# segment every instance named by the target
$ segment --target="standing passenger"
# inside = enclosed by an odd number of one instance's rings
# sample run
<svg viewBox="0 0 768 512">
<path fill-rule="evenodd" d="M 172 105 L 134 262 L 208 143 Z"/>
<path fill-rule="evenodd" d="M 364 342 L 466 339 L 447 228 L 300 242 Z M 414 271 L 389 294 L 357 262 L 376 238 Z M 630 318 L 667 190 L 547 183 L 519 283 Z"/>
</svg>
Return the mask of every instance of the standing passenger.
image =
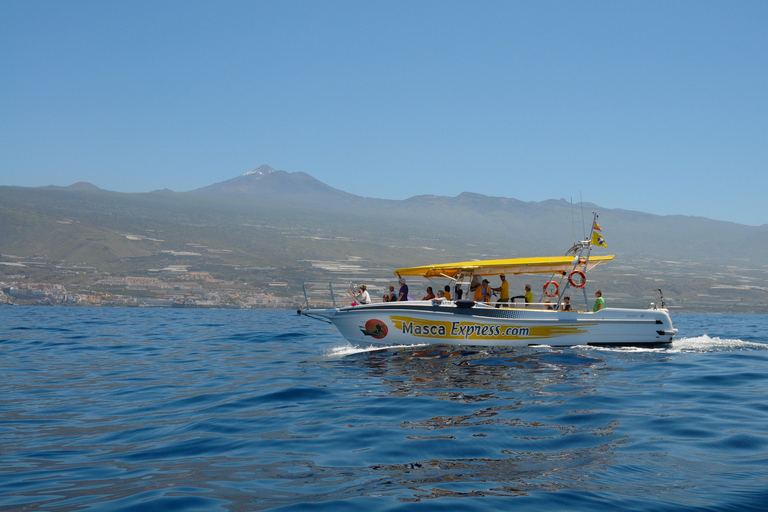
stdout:
<svg viewBox="0 0 768 512">
<path fill-rule="evenodd" d="M 533 299 L 534 299 L 531 289 L 531 285 L 526 283 L 525 288 L 526 293 L 524 295 L 526 303 L 533 303 Z"/>
<path fill-rule="evenodd" d="M 490 287 L 488 279 L 483 279 L 481 285 L 476 288 L 474 298 L 475 302 L 483 302 L 487 304 L 490 303 L 492 291 Z"/>
<path fill-rule="evenodd" d="M 496 303 L 496 307 L 499 308 L 501 305 L 501 303 L 509 303 L 509 284 L 507 280 L 506 282 L 505 274 L 500 274 L 501 284 L 498 288 L 493 288 L 493 291 L 499 292 L 499 298 Z"/>
<path fill-rule="evenodd" d="M 409 291 L 404 278 L 400 277 L 399 282 L 401 286 L 399 292 L 397 300 L 400 301 L 407 301 L 408 299 L 408 293 Z"/>
<path fill-rule="evenodd" d="M 602 297 L 602 293 L 599 289 L 594 293 L 597 298 L 594 305 L 593 310 L 593 312 L 597 312 L 605 307 L 604 299 Z"/>
</svg>

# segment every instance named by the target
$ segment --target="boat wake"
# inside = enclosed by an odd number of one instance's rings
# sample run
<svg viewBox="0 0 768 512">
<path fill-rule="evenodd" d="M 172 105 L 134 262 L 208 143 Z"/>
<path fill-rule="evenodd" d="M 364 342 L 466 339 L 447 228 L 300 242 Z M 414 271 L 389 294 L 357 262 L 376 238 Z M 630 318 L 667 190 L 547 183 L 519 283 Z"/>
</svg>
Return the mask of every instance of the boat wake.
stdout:
<svg viewBox="0 0 768 512">
<path fill-rule="evenodd" d="M 671 345 L 650 347 L 636 346 L 605 346 L 579 345 L 571 348 L 582 350 L 610 352 L 635 353 L 659 353 L 663 354 L 684 353 L 704 353 L 727 352 L 746 350 L 768 350 L 768 344 L 727 338 L 711 337 L 705 334 L 701 336 L 676 339 Z M 328 359 L 336 359 L 359 354 L 370 353 L 390 350 L 411 349 L 428 346 L 429 344 L 421 345 L 372 345 L 365 347 L 350 345 L 345 345 L 333 347 L 324 351 L 323 356 Z M 552 348 L 545 345 L 537 345 L 537 349 Z M 473 347 L 462 347 L 468 349 Z"/>
<path fill-rule="evenodd" d="M 335 347 L 325 350 L 323 356 L 329 359 L 340 358 L 352 355 L 390 350 L 391 349 L 397 349 L 419 347 L 427 345 L 388 345 L 384 346 L 380 345 L 371 345 L 367 347 L 362 347 L 351 345 L 345 345 L 341 346 Z"/>
<path fill-rule="evenodd" d="M 688 338 L 682 338 L 673 342 L 671 347 L 666 350 L 669 352 L 717 352 L 743 350 L 768 350 L 768 345 L 761 343 L 741 340 L 716 337 L 711 337 L 705 334 L 701 336 Z"/>
<path fill-rule="evenodd" d="M 584 346 L 578 348 L 599 351 L 628 352 L 635 353 L 695 353 L 728 352 L 743 350 L 768 350 L 768 344 L 746 341 L 738 339 L 732 339 L 716 337 L 711 337 L 705 334 L 701 336 L 686 338 L 681 338 L 673 341 L 671 345 L 659 347 L 644 347 L 638 346 L 616 347 Z"/>
</svg>

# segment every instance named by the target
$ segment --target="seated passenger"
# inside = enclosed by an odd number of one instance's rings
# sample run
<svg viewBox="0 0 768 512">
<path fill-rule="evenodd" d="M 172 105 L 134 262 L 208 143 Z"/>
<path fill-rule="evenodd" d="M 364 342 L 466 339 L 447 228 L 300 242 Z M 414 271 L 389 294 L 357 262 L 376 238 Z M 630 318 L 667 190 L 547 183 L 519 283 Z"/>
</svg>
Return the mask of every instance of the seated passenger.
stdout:
<svg viewBox="0 0 768 512">
<path fill-rule="evenodd" d="M 561 310 L 564 311 L 572 311 L 572 307 L 570 303 L 570 296 L 566 296 L 563 298 L 564 302 L 561 306 Z"/>
<path fill-rule="evenodd" d="M 350 289 L 347 290 L 355 300 L 357 304 L 370 304 L 371 302 L 370 296 L 366 289 L 366 285 L 362 284 L 359 287 L 359 293 L 355 293 Z"/>
<path fill-rule="evenodd" d="M 452 300 L 451 297 L 450 286 L 448 285 L 447 284 L 444 288 L 444 292 L 443 292 L 445 300 L 449 300 L 448 301 Z M 438 295 L 439 297 L 439 292 Z"/>
<path fill-rule="evenodd" d="M 420 300 L 430 300 L 435 298 L 432 287 L 427 287 L 427 294 Z"/>
</svg>

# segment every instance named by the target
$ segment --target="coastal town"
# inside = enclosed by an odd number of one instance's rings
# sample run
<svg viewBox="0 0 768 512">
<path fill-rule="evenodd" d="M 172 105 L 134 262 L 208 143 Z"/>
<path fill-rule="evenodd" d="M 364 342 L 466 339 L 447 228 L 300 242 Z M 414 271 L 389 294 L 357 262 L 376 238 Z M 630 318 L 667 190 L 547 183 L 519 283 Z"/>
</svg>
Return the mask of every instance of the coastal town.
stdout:
<svg viewBox="0 0 768 512">
<path fill-rule="evenodd" d="M 391 272 L 355 257 L 333 260 L 306 260 L 282 269 L 271 267 L 248 267 L 204 261 L 194 264 L 172 261 L 155 261 L 156 265 L 131 271 L 123 269 L 107 270 L 83 263 L 77 264 L 56 261 L 44 255 L 22 257 L 0 252 L 0 305 L 195 308 L 253 309 L 257 308 L 294 309 L 305 307 L 305 290 L 312 304 L 331 306 L 333 298 L 328 287 L 331 280 L 339 300 L 350 283 L 365 282 L 374 300 L 380 300 L 382 291 L 394 283 Z M 650 290 L 662 287 L 668 308 L 677 312 L 765 312 L 768 302 L 768 289 L 763 284 L 768 274 L 768 267 L 710 266 L 699 264 L 695 273 L 682 271 L 680 262 L 636 259 L 633 263 L 617 262 L 595 277 L 597 283 L 608 295 L 612 307 L 638 307 L 654 299 Z M 414 283 L 413 291 L 428 283 Z"/>
<path fill-rule="evenodd" d="M 231 282 L 210 283 L 206 286 L 198 282 L 176 282 L 155 278 L 129 277 L 107 277 L 97 281 L 92 289 L 74 289 L 55 283 L 12 281 L 0 281 L 0 305 L 101 306 L 144 307 L 186 307 L 209 308 L 290 308 L 302 303 L 303 297 L 281 297 L 270 291 L 252 291 Z"/>
<path fill-rule="evenodd" d="M 218 308 L 291 308 L 303 302 L 303 296 L 290 296 L 286 282 L 268 282 L 264 288 L 252 286 L 243 281 L 220 279 L 207 272 L 188 271 L 184 266 L 162 270 L 157 277 L 133 276 L 117 276 L 89 267 L 65 267 L 53 265 L 42 259 L 14 263 L 9 261 L 9 255 L 3 255 L 6 261 L 2 263 L 0 278 L 0 305 L 89 306 Z"/>
</svg>

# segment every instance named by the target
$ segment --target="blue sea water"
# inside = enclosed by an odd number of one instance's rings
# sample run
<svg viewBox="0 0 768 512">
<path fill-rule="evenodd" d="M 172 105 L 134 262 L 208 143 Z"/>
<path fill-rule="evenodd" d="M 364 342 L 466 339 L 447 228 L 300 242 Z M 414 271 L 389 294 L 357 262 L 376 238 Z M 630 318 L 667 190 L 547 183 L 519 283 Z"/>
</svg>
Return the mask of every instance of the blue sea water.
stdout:
<svg viewBox="0 0 768 512">
<path fill-rule="evenodd" d="M 768 501 L 768 315 L 674 315 L 679 339 L 667 348 L 587 348 L 458 349 L 445 346 L 368 350 L 349 346 L 333 327 L 284 311 L 0 307 L 0 510 L 27 511 L 374 510 L 588 510 L 691 511 L 764 510 Z"/>
</svg>

